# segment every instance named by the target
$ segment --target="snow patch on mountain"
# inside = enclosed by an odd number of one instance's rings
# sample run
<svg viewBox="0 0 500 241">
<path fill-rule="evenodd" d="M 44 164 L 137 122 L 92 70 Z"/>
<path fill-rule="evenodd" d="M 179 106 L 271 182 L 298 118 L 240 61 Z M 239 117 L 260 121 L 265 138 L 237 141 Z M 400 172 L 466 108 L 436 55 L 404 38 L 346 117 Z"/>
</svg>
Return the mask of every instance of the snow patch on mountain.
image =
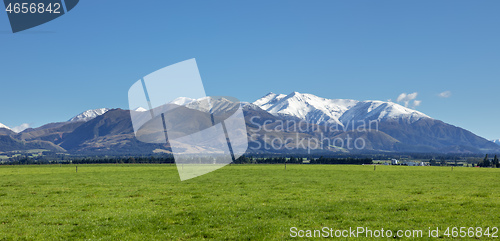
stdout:
<svg viewBox="0 0 500 241">
<path fill-rule="evenodd" d="M 500 145 L 500 139 L 496 139 L 494 140 L 490 140 L 493 142 L 499 145 Z"/>
<path fill-rule="evenodd" d="M 30 128 L 30 124 L 24 123 L 18 126 L 11 128 L 1 123 L 0 124 L 0 129 L 5 128 L 3 129 L 7 129 L 16 133 L 19 133 L 29 128 Z"/>
<path fill-rule="evenodd" d="M 241 103 L 237 99 L 229 98 L 229 99 L 222 97 L 205 97 L 197 99 L 193 99 L 185 97 L 181 97 L 176 99 L 169 103 L 177 106 L 183 106 L 187 108 L 198 110 L 204 112 L 209 112 L 213 113 L 222 112 L 232 112 L 236 110 L 239 106 L 240 103 L 242 107 L 245 105 L 250 103 Z M 162 110 L 159 111 L 166 111 L 172 108 L 167 106 L 164 108 L 158 107 Z"/>
<path fill-rule="evenodd" d="M 111 109 L 105 108 L 99 108 L 101 109 L 88 110 L 84 112 L 83 112 L 76 116 L 70 119 L 69 122 L 86 122 L 95 118 L 99 116 L 104 114 L 110 110 Z"/>
<path fill-rule="evenodd" d="M 269 109 L 275 104 L 287 96 L 283 94 L 277 94 L 270 92 L 270 93 L 258 100 L 253 103 L 254 104 L 261 107 L 262 108 Z"/>
<path fill-rule="evenodd" d="M 279 116 L 290 116 L 298 118 L 311 123 L 321 124 L 325 123 L 343 125 L 339 120 L 343 113 L 358 103 L 356 100 L 338 99 L 329 99 L 323 98 L 310 94 L 303 94 L 296 92 L 294 92 L 288 95 L 270 93 L 262 98 L 252 103 L 274 115 Z"/>
<path fill-rule="evenodd" d="M 0 124 L 0 128 L 4 128 L 10 130 L 12 129 L 7 126 L 1 123 Z"/>
<path fill-rule="evenodd" d="M 329 99 L 323 98 L 310 94 L 303 94 L 296 92 L 287 95 L 270 93 L 253 103 L 263 109 L 276 116 L 280 116 L 284 117 L 288 116 L 298 118 L 307 122 L 317 124 L 333 124 L 341 126 L 357 121 L 400 119 L 412 123 L 422 118 L 430 118 L 430 117 L 418 111 L 404 107 L 398 104 L 392 102 L 374 101 L 361 101 L 346 99 Z"/>
<path fill-rule="evenodd" d="M 177 98 L 170 102 L 170 104 L 180 105 L 181 106 L 185 106 L 194 101 L 196 101 L 196 99 L 194 99 L 186 97 L 181 97 Z M 203 99 L 205 98 L 202 98 L 199 100 Z"/>
<path fill-rule="evenodd" d="M 363 101 L 357 103 L 357 104 L 345 112 L 340 118 L 340 122 L 345 123 L 350 123 L 361 120 L 367 121 L 378 120 L 376 121 L 387 120 L 402 120 L 408 123 L 412 123 L 417 121 L 423 118 L 430 118 L 430 117 L 420 112 L 400 105 L 392 102 L 376 101 Z"/>
<path fill-rule="evenodd" d="M 27 129 L 31 127 L 31 125 L 27 123 L 24 123 L 20 125 L 12 128 L 11 129 L 13 132 L 18 133 L 22 132 Z"/>
</svg>

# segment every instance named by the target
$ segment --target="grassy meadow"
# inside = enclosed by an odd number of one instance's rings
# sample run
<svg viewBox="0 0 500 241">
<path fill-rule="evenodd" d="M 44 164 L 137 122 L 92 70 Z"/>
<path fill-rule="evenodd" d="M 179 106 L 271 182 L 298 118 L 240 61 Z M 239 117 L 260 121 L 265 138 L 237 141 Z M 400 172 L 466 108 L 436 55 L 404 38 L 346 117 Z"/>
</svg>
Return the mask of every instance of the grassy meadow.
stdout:
<svg viewBox="0 0 500 241">
<path fill-rule="evenodd" d="M 373 230 L 382 228 L 394 230 L 423 229 L 425 238 L 428 228 L 465 227 L 500 227 L 500 169 L 454 167 L 427 167 L 377 166 L 375 172 L 373 166 L 326 165 L 287 165 L 286 171 L 283 165 L 232 165 L 190 180 L 180 182 L 175 165 L 118 164 L 114 165 L 79 165 L 77 174 L 73 165 L 0 166 L 0 240 L 72 240 L 76 239 L 105 240 L 201 240 L 206 239 L 229 240 L 279 240 L 290 239 L 290 228 L 307 229 L 319 229 L 326 227 L 341 229 L 368 227 Z"/>
</svg>

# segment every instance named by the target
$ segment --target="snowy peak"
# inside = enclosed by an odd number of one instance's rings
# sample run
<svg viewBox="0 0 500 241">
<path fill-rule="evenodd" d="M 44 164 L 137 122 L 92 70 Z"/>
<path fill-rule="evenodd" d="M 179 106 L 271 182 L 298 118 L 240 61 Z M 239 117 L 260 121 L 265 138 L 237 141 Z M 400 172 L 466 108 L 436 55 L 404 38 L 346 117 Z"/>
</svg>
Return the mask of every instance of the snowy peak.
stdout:
<svg viewBox="0 0 500 241">
<path fill-rule="evenodd" d="M 326 123 L 342 125 L 339 119 L 343 113 L 359 102 L 355 100 L 333 99 L 326 99 L 310 94 L 302 94 L 297 92 L 293 92 L 288 95 L 279 95 L 271 93 L 252 103 L 274 115 L 281 116 L 292 116 L 306 121 L 312 123 Z"/>
<path fill-rule="evenodd" d="M 69 122 L 86 122 L 95 118 L 99 116 L 104 114 L 110 110 L 111 109 L 105 108 L 99 108 L 101 109 L 88 110 L 84 112 L 83 112 L 76 116 L 70 119 Z"/>
<path fill-rule="evenodd" d="M 1 123 L 0 124 L 0 128 L 4 128 L 10 130 L 11 130 L 9 127 Z"/>
<path fill-rule="evenodd" d="M 268 108 L 272 107 L 272 105 L 277 103 L 279 101 L 286 97 L 286 95 L 280 94 L 278 95 L 271 92 L 265 96 L 258 100 L 253 103 L 253 104 L 258 106 L 262 108 L 264 107 Z"/>
<path fill-rule="evenodd" d="M 190 101 L 189 103 L 184 106 L 188 108 L 199 110 L 205 112 L 210 112 L 214 113 L 219 112 L 226 112 L 235 110 L 235 108 L 239 107 L 240 103 L 237 99 L 229 99 L 222 97 L 204 97 L 206 98 L 202 98 Z"/>
<path fill-rule="evenodd" d="M 490 140 L 493 142 L 499 145 L 500 145 L 500 139 L 496 139 L 494 140 Z"/>
<path fill-rule="evenodd" d="M 154 112 L 162 112 L 164 113 L 173 110 L 179 106 L 208 113 L 209 112 L 215 113 L 218 112 L 229 112 L 233 111 L 239 107 L 240 105 L 244 107 L 245 103 L 240 103 L 239 100 L 229 97 L 216 97 L 206 97 L 195 99 L 184 97 L 180 97 L 175 99 L 167 104 L 154 108 Z M 133 111 L 141 112 L 148 111 L 147 109 L 140 107 Z"/>
<path fill-rule="evenodd" d="M 430 118 L 430 117 L 418 111 L 404 107 L 398 104 L 392 102 L 376 101 L 362 101 L 357 104 L 344 113 L 339 120 L 343 123 L 346 123 L 359 120 L 398 120 L 400 119 L 408 123 L 412 123 L 421 119 L 422 118 Z"/>
<path fill-rule="evenodd" d="M 253 103 L 263 109 L 276 116 L 288 116 L 298 118 L 307 122 L 317 124 L 334 124 L 343 126 L 353 121 L 364 120 L 379 120 L 400 119 L 412 123 L 422 118 L 431 118 L 420 112 L 402 106 L 393 102 L 373 101 L 361 101 L 345 99 L 329 99 L 323 98 L 310 94 L 304 94 L 297 92 L 293 92 L 288 95 L 270 93 Z"/>
</svg>

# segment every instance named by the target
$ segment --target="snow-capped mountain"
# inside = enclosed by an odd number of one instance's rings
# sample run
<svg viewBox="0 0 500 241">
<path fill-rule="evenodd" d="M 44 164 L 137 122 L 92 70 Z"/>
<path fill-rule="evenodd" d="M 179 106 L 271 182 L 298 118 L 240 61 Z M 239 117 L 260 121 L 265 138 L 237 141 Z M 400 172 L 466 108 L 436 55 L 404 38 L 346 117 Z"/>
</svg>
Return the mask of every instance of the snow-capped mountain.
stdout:
<svg viewBox="0 0 500 241">
<path fill-rule="evenodd" d="M 490 140 L 493 142 L 499 145 L 500 145 L 500 139 L 496 139 L 494 140 Z"/>
<path fill-rule="evenodd" d="M 308 122 L 317 124 L 324 123 L 343 125 L 338 119 L 348 110 L 359 102 L 355 100 L 333 99 L 326 99 L 310 94 L 303 94 L 296 92 L 287 95 L 270 93 L 253 103 L 254 104 L 274 115 L 279 116 L 292 116 Z"/>
<path fill-rule="evenodd" d="M 430 118 L 430 117 L 418 111 L 408 108 L 402 106 L 398 104 L 392 102 L 376 101 L 361 101 L 354 106 L 348 110 L 341 116 L 339 120 L 344 124 L 348 123 L 352 123 L 354 121 L 364 120 L 367 121 L 375 120 L 379 121 L 384 120 L 401 120 L 408 124 L 413 123 L 423 118 Z"/>
<path fill-rule="evenodd" d="M 105 108 L 99 108 L 101 109 L 88 110 L 84 112 L 83 112 L 76 116 L 70 119 L 69 122 L 86 122 L 95 118 L 99 116 L 104 114 L 110 110 L 111 109 Z"/>
<path fill-rule="evenodd" d="M 9 127 L 1 123 L 0 124 L 0 128 L 4 128 L 10 130 L 11 130 Z"/>
<path fill-rule="evenodd" d="M 305 94 L 294 92 L 288 95 L 270 93 L 253 103 L 254 104 L 274 115 L 284 117 L 291 116 L 315 124 L 335 124 L 341 126 L 360 120 L 381 120 L 400 119 L 412 123 L 422 118 L 431 118 L 420 112 L 402 106 L 393 102 L 373 101 L 361 101 L 345 99 L 329 99 L 323 98 L 310 94 Z"/>
<path fill-rule="evenodd" d="M 219 112 L 226 112 L 231 111 L 238 107 L 239 102 L 237 99 L 229 98 L 229 99 L 222 97 L 218 98 L 214 97 L 207 97 L 198 99 L 194 99 L 184 97 L 178 98 L 170 103 L 173 104 L 187 107 L 188 108 L 198 110 L 205 112 L 210 112 L 214 113 Z M 241 106 L 244 106 L 250 104 L 245 102 L 241 102 Z"/>
</svg>

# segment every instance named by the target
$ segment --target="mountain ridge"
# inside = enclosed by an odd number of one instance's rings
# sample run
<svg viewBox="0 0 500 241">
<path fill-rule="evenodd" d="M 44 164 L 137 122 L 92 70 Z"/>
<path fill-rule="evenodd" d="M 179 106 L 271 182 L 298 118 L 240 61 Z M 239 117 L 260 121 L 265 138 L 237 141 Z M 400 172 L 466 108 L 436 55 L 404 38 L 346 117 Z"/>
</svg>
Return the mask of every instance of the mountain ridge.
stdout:
<svg viewBox="0 0 500 241">
<path fill-rule="evenodd" d="M 0 124 L 0 129 L 3 129 L 1 128 L 10 130 L 12 129 L 7 126 L 1 123 Z"/>
<path fill-rule="evenodd" d="M 396 103 L 390 102 L 368 100 L 362 101 L 347 99 L 328 99 L 309 94 L 304 94 L 297 92 L 293 92 L 287 95 L 281 94 L 270 93 L 252 103 L 277 116 L 292 116 L 314 124 L 335 124 L 340 126 L 344 126 L 349 122 L 364 119 L 378 120 L 387 119 L 395 119 L 402 118 L 411 123 L 422 118 L 431 118 L 423 113 L 400 105 Z"/>
<path fill-rule="evenodd" d="M 99 116 L 104 114 L 110 110 L 109 108 L 101 108 L 97 109 L 93 109 L 85 111 L 79 114 L 68 120 L 68 122 L 85 122 L 95 118 Z"/>
</svg>

